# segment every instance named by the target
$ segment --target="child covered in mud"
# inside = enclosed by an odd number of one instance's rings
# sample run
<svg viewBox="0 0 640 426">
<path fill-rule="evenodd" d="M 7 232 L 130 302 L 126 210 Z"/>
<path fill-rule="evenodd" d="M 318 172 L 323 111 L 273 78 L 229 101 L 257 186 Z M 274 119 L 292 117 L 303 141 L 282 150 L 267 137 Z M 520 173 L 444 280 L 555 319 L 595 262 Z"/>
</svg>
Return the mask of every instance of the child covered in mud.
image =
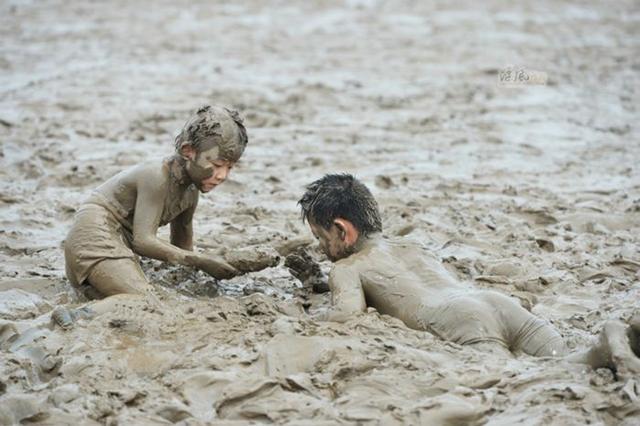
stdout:
<svg viewBox="0 0 640 426">
<path fill-rule="evenodd" d="M 400 240 L 394 241 L 381 237 L 382 227 L 377 204 L 367 187 L 352 176 L 345 174 L 332 174 L 324 177 L 308 185 L 300 201 L 303 220 L 307 221 L 322 250 L 334 264 L 329 276 L 329 287 L 332 294 L 332 309 L 319 319 L 334 321 L 343 321 L 371 306 L 381 313 L 399 318 L 410 328 L 427 331 L 446 340 L 487 350 L 499 352 L 520 351 L 535 356 L 562 356 L 567 354 L 567 348 L 560 334 L 549 324 L 533 315 L 513 299 L 498 292 L 478 289 L 457 280 L 434 256 L 419 245 Z M 610 321 L 605 325 L 598 345 L 586 352 L 573 355 L 568 359 L 598 367 L 618 368 L 618 374 L 640 374 L 640 315 L 635 315 L 628 330 L 620 321 Z"/>
<path fill-rule="evenodd" d="M 244 151 L 248 141 L 246 130 L 237 112 L 223 107 L 206 106 L 199 109 L 187 122 L 175 141 L 175 154 L 160 162 L 154 161 L 139 164 L 114 176 L 98 187 L 78 211 L 64 244 L 66 275 L 73 285 L 96 297 L 102 297 L 123 294 L 145 295 L 152 289 L 137 260 L 137 255 L 200 269 L 219 279 L 233 277 L 238 272 L 222 259 L 194 252 L 192 219 L 198 203 L 199 193 L 208 193 L 224 182 Z M 170 223 L 170 243 L 163 241 L 156 235 L 158 228 Z"/>
</svg>

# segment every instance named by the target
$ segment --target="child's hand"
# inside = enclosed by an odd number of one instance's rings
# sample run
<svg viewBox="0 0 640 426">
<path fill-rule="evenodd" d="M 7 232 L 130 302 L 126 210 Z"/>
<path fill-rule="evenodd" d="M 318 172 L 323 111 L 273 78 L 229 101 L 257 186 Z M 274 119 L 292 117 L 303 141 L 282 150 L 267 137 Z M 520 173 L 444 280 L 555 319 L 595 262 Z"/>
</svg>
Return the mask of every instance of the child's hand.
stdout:
<svg viewBox="0 0 640 426">
<path fill-rule="evenodd" d="M 286 267 L 288 267 L 292 275 L 304 283 L 307 280 L 312 276 L 320 273 L 320 267 L 303 248 L 287 256 L 284 263 Z"/>
<path fill-rule="evenodd" d="M 217 279 L 229 279 L 240 274 L 235 268 L 220 258 L 205 256 L 198 256 L 192 265 Z"/>
<path fill-rule="evenodd" d="M 288 267 L 292 275 L 301 281 L 305 287 L 311 287 L 315 293 L 323 293 L 329 291 L 327 279 L 322 272 L 319 264 L 315 262 L 307 252 L 303 249 L 299 249 L 299 250 L 287 256 L 285 260 L 285 266 Z"/>
</svg>

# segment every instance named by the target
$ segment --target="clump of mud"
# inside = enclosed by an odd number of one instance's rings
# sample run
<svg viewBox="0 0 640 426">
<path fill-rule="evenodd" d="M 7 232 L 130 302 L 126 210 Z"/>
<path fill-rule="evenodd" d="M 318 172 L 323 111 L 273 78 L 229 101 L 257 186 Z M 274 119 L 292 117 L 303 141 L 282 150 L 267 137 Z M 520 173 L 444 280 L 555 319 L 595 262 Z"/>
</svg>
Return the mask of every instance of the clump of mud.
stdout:
<svg viewBox="0 0 640 426">
<path fill-rule="evenodd" d="M 267 268 L 276 266 L 280 260 L 280 255 L 275 249 L 269 246 L 262 246 L 258 247 L 249 247 L 227 251 L 224 256 L 226 261 L 240 272 L 245 273 L 259 271 Z"/>
</svg>

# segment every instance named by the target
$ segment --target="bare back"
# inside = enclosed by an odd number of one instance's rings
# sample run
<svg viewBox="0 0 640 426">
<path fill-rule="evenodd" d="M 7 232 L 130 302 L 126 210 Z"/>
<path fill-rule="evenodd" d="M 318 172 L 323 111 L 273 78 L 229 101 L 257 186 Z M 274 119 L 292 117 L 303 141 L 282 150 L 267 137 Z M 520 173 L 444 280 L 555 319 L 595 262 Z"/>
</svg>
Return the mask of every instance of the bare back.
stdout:
<svg viewBox="0 0 640 426">
<path fill-rule="evenodd" d="M 386 241 L 378 235 L 365 240 L 355 253 L 337 262 L 330 275 L 330 286 L 336 313 L 330 313 L 329 318 L 338 320 L 346 314 L 363 310 L 364 305 L 374 307 L 381 313 L 393 316 L 401 320 L 409 327 L 430 332 L 446 340 L 461 344 L 481 344 L 504 350 L 519 350 L 532 355 L 564 354 L 565 347 L 561 337 L 553 327 L 531 314 L 510 297 L 494 291 L 478 289 L 459 281 L 432 255 L 420 245 L 401 241 Z"/>
<path fill-rule="evenodd" d="M 448 299 L 473 289 L 456 280 L 442 265 L 442 264 L 421 246 L 407 242 L 385 240 L 379 236 L 368 240 L 360 251 L 337 264 L 347 263 L 358 270 L 367 305 L 376 308 L 379 312 L 397 317 L 411 327 L 420 328 L 417 323 L 416 313 L 422 317 Z"/>
</svg>

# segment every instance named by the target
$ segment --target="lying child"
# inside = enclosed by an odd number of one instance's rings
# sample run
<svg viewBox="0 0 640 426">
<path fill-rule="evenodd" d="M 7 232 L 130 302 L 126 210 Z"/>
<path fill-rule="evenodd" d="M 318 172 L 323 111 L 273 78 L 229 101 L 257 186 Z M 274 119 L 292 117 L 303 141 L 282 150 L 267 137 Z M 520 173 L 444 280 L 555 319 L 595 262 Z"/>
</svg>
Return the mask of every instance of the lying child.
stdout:
<svg viewBox="0 0 640 426">
<path fill-rule="evenodd" d="M 382 227 L 377 203 L 366 186 L 349 174 L 326 176 L 308 185 L 300 203 L 303 220 L 307 221 L 322 250 L 334 264 L 329 276 L 329 287 L 332 293 L 332 309 L 321 319 L 343 321 L 371 306 L 381 313 L 399 318 L 410 328 L 428 331 L 444 339 L 463 345 L 469 345 L 492 351 L 519 351 L 536 356 L 562 356 L 568 352 L 561 336 L 550 324 L 536 317 L 511 298 L 495 291 L 481 290 L 459 281 L 431 254 L 422 247 L 408 242 L 388 240 L 381 235 Z M 595 367 L 607 366 L 618 369 L 619 373 L 640 374 L 640 365 L 638 336 L 640 332 L 640 315 L 636 315 L 628 329 L 617 320 L 606 323 L 598 345 L 585 353 L 572 355 L 569 360 L 591 364 Z"/>
<path fill-rule="evenodd" d="M 236 111 L 221 107 L 206 106 L 201 108 L 187 122 L 175 141 L 175 154 L 161 162 L 148 162 L 137 165 L 114 176 L 101 185 L 80 208 L 64 244 L 66 275 L 72 284 L 95 296 L 101 297 L 119 294 L 145 295 L 151 288 L 135 256 L 140 255 L 176 264 L 196 267 L 219 279 L 233 277 L 237 271 L 222 259 L 193 252 L 193 236 L 192 219 L 198 202 L 199 194 L 211 191 L 226 180 L 232 168 L 244 152 L 248 139 L 242 120 Z M 159 227 L 170 223 L 171 244 L 158 238 L 156 234 Z"/>
</svg>

